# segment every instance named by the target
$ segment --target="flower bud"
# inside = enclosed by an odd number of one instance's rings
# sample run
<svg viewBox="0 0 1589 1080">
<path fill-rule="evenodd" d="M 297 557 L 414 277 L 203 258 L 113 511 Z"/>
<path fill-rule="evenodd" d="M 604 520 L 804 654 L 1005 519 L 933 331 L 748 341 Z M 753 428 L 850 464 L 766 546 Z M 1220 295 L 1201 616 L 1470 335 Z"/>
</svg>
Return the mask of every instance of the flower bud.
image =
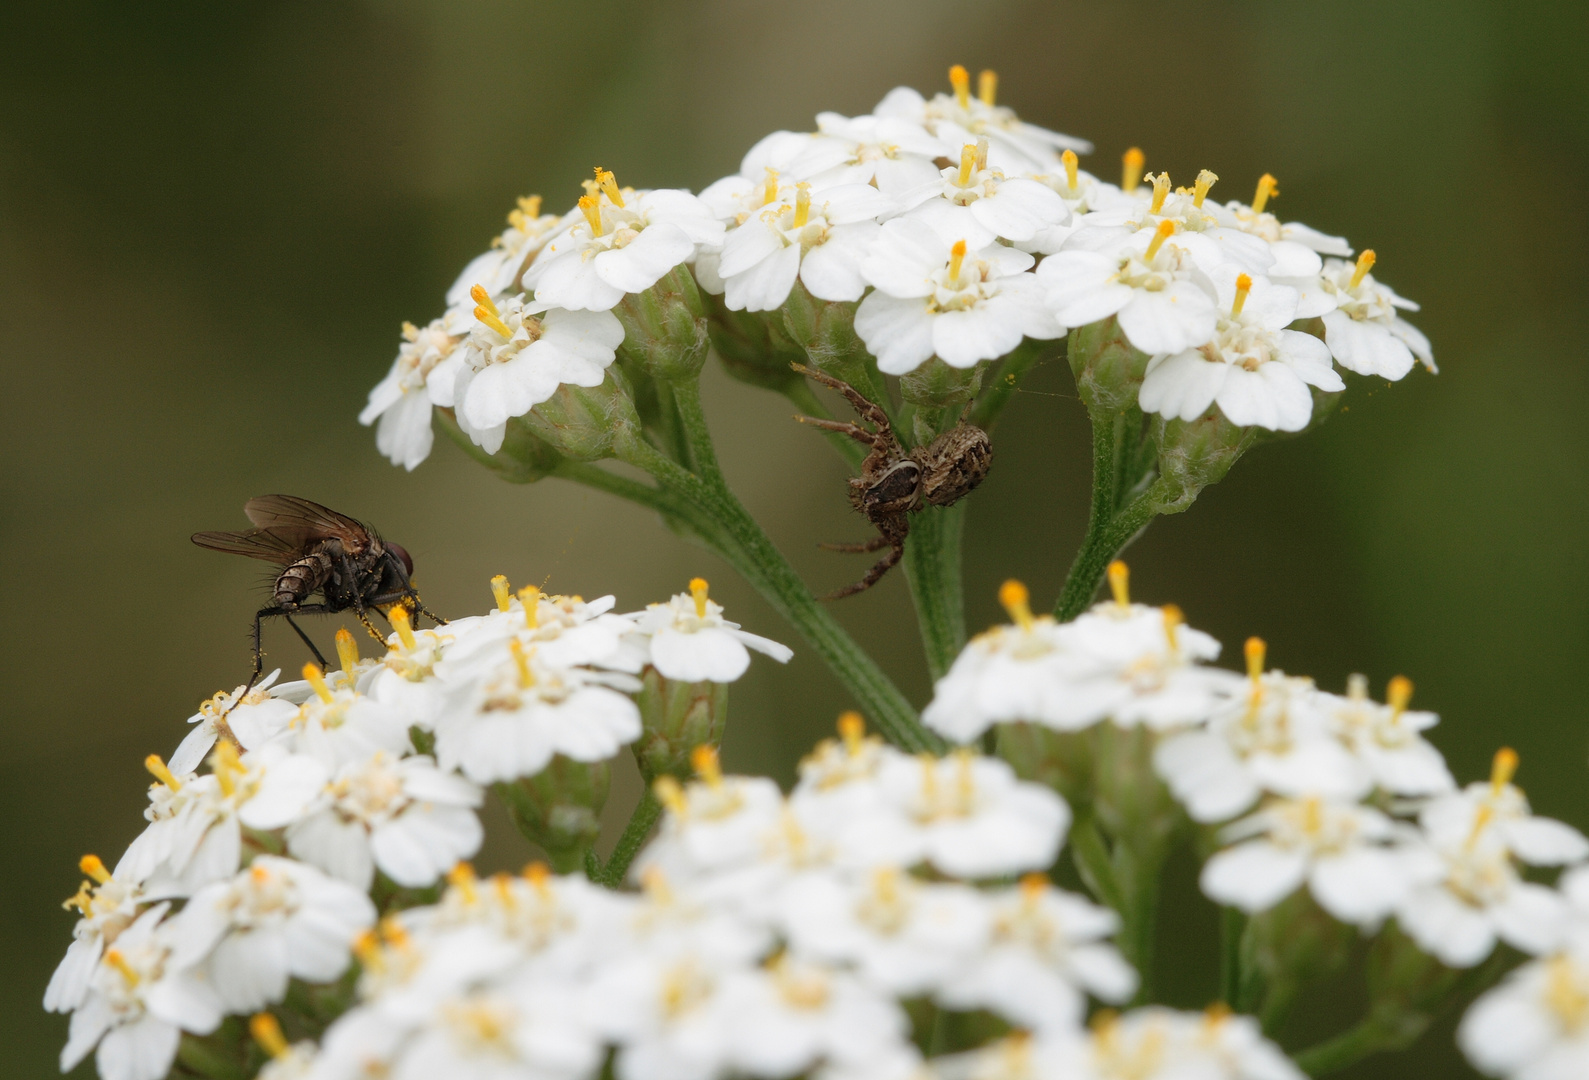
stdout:
<svg viewBox="0 0 1589 1080">
<path fill-rule="evenodd" d="M 623 325 L 625 336 L 618 353 L 652 377 L 669 381 L 689 380 L 698 377 L 709 350 L 708 308 L 687 265 L 680 264 L 643 292 L 626 294 L 613 311 Z"/>
<path fill-rule="evenodd" d="M 720 746 L 727 715 L 728 684 L 707 681 L 691 683 L 668 679 L 649 666 L 642 676 L 643 688 L 636 699 L 641 712 L 644 733 L 634 747 L 637 762 L 648 785 L 659 776 L 672 775 L 684 781 L 692 775 L 691 753 L 699 745 Z"/>
<path fill-rule="evenodd" d="M 1156 845 L 1164 843 L 1185 820 L 1183 812 L 1154 767 L 1153 756 L 1159 737 L 1144 726 L 1122 727 L 1105 720 L 1088 731 L 1093 738 L 1093 757 L 1094 811 L 1100 826 L 1107 835 L 1138 845 Z"/>
<path fill-rule="evenodd" d="M 884 400 L 874 361 L 854 330 L 854 317 L 858 304 L 851 302 L 825 301 L 814 298 L 798 280 L 782 307 L 784 327 L 790 340 L 804 352 L 808 366 L 849 383 L 873 401 Z"/>
<path fill-rule="evenodd" d="M 1067 353 L 1080 396 L 1095 420 L 1101 415 L 1112 416 L 1136 407 L 1149 356 L 1131 346 L 1114 317 L 1070 330 L 1068 338 Z"/>
<path fill-rule="evenodd" d="M 749 312 L 728 310 L 721 297 L 708 297 L 711 307 L 709 328 L 713 344 L 726 372 L 734 379 L 782 394 L 802 377 L 791 369 L 791 363 L 805 363 L 807 355 L 787 337 L 781 312 Z"/>
<path fill-rule="evenodd" d="M 600 832 L 600 815 L 608 796 L 610 783 L 610 767 L 607 761 L 583 763 L 558 755 L 539 774 L 496 785 L 495 789 L 506 804 L 517 827 L 524 836 L 544 849 L 553 868 L 560 873 L 576 871 L 583 866 L 584 859 Z"/>
<path fill-rule="evenodd" d="M 525 418 L 515 417 L 508 420 L 503 444 L 496 454 L 488 454 L 460 429 L 451 409 L 437 409 L 436 414 L 443 429 L 464 452 L 508 482 L 517 483 L 533 483 L 551 474 L 562 459 L 561 455 L 535 433 Z"/>
<path fill-rule="evenodd" d="M 953 368 L 936 356 L 899 378 L 903 402 L 915 407 L 912 435 L 918 445 L 925 445 L 938 435 L 952 428 L 959 419 L 966 404 L 979 392 L 988 363 L 984 362 L 965 369 Z"/>
<path fill-rule="evenodd" d="M 1492 963 L 1474 970 L 1460 971 L 1445 966 L 1422 950 L 1393 924 L 1377 937 L 1368 954 L 1366 979 L 1372 1016 L 1396 1034 L 1386 1043 L 1390 1049 L 1401 1049 L 1417 1039 L 1442 1010 L 1443 1004 L 1460 983 L 1465 994 L 1472 994 L 1485 983 L 1493 981 L 1504 969 L 1495 963 L 1501 957 L 1492 957 Z"/>
<path fill-rule="evenodd" d="M 615 446 L 621 438 L 633 436 L 639 430 L 639 420 L 634 403 L 627 390 L 609 369 L 602 384 L 592 388 L 561 384 L 551 398 L 535 406 L 526 418 L 533 433 L 559 453 L 578 461 L 590 461 L 614 456 Z"/>
<path fill-rule="evenodd" d="M 1358 932 L 1354 927 L 1331 918 L 1313 899 L 1308 888 L 1301 888 L 1279 903 L 1249 919 L 1241 945 L 1244 969 L 1261 977 L 1268 990 L 1264 1013 L 1283 1018 L 1292 1000 L 1303 987 L 1339 971 L 1349 960 Z M 1249 1002 L 1232 1003 L 1243 1009 Z"/>
<path fill-rule="evenodd" d="M 1045 785 L 1057 791 L 1074 806 L 1086 806 L 1092 802 L 1092 776 L 1093 740 L 1089 732 L 1060 732 L 1039 724 L 1029 723 L 1004 723 L 996 726 L 996 754 L 1010 764 L 1020 778 Z"/>
<path fill-rule="evenodd" d="M 1161 515 L 1186 511 L 1204 488 L 1223 479 L 1238 458 L 1258 440 L 1258 429 L 1236 426 L 1216 408 L 1195 421 L 1185 421 L 1155 416 L 1151 418 L 1152 439 L 1158 450 L 1159 479 L 1155 485 L 1157 509 Z"/>
</svg>

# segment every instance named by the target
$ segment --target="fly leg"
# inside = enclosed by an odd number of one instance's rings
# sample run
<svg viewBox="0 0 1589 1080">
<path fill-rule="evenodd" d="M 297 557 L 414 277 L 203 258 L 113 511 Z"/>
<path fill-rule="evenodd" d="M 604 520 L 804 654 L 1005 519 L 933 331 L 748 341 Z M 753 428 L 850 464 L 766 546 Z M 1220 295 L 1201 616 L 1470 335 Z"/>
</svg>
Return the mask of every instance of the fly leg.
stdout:
<svg viewBox="0 0 1589 1080">
<path fill-rule="evenodd" d="M 290 626 L 312 653 L 323 670 L 327 668 L 327 661 L 313 642 L 302 629 L 293 619 L 290 613 L 283 611 L 282 614 Z M 298 610 L 302 611 L 301 606 Z"/>
</svg>

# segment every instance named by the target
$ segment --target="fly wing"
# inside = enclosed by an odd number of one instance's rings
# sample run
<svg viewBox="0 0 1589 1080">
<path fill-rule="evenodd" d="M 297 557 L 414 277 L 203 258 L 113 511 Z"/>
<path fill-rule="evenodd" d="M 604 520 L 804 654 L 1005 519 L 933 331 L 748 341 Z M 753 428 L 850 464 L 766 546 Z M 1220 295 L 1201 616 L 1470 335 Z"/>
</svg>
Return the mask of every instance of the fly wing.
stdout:
<svg viewBox="0 0 1589 1080">
<path fill-rule="evenodd" d="M 199 532 L 190 537 L 196 545 L 213 550 L 241 555 L 282 565 L 292 563 L 303 553 L 306 538 L 302 532 L 289 529 L 255 529 L 242 532 Z"/>
<path fill-rule="evenodd" d="M 362 552 L 371 542 L 371 533 L 362 523 L 306 499 L 280 494 L 253 498 L 244 505 L 245 514 L 261 530 L 274 530 L 286 535 L 301 535 L 311 542 L 323 539 L 339 539 L 350 553 Z"/>
</svg>

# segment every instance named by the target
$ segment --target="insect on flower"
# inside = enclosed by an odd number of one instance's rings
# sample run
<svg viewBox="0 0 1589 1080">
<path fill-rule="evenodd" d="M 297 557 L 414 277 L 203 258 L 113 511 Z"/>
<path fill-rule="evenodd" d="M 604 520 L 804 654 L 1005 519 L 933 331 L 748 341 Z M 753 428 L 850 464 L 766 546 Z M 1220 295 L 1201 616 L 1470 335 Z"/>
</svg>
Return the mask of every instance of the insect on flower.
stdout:
<svg viewBox="0 0 1589 1080">
<path fill-rule="evenodd" d="M 876 428 L 872 432 L 857 424 L 799 416 L 798 421 L 848 436 L 871 449 L 861 466 L 861 475 L 849 480 L 849 496 L 853 506 L 877 528 L 880 535 L 857 544 L 823 544 L 823 548 L 848 554 L 889 549 L 862 579 L 823 598 L 833 601 L 867 590 L 902 558 L 910 526 L 908 515 L 928 505 L 948 507 L 979 486 L 991 467 L 991 442 L 985 431 L 963 420 L 925 446 L 907 450 L 898 441 L 884 410 L 843 381 L 795 363 L 794 369 L 843 394 L 861 418 Z"/>
<path fill-rule="evenodd" d="M 373 610 L 385 617 L 384 607 L 400 603 L 442 625 L 444 621 L 424 606 L 411 583 L 413 563 L 405 548 L 383 540 L 364 524 L 311 501 L 280 494 L 252 498 L 243 510 L 256 527 L 242 532 L 202 532 L 192 535 L 193 543 L 212 550 L 243 555 L 283 566 L 272 585 L 272 603 L 255 613 L 252 635 L 253 663 L 250 686 L 263 671 L 262 623 L 267 617 L 284 617 L 325 668 L 325 658 L 291 616 L 298 614 L 332 614 L 352 609 L 369 633 L 384 644 L 385 638 L 369 620 L 368 611 Z M 307 603 L 317 591 L 322 601 Z"/>
</svg>

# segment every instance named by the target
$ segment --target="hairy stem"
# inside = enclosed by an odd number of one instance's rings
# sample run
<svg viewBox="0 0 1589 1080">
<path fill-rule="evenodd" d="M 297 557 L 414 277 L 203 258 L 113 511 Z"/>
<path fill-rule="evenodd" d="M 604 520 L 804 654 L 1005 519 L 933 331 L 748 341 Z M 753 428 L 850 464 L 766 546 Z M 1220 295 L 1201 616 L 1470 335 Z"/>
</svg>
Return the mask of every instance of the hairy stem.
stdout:
<svg viewBox="0 0 1589 1080">
<path fill-rule="evenodd" d="M 1073 563 L 1054 611 L 1057 619 L 1067 622 L 1085 611 L 1104 578 L 1108 565 L 1149 524 L 1158 511 L 1157 483 L 1121 505 L 1122 497 L 1129 497 L 1136 479 L 1121 475 L 1135 453 L 1130 413 L 1121 413 L 1112 417 L 1093 417 L 1093 483 L 1091 507 L 1086 535 Z"/>
<path fill-rule="evenodd" d="M 607 862 L 603 865 L 592 856 L 587 860 L 586 871 L 593 880 L 610 888 L 620 888 L 631 864 L 661 816 L 663 805 L 647 790 L 641 798 Z M 598 868 L 592 873 L 592 865 Z"/>
<path fill-rule="evenodd" d="M 942 678 L 965 644 L 966 637 L 963 594 L 962 545 L 965 505 L 964 501 L 950 507 L 925 507 L 916 514 L 906 541 L 904 568 L 917 616 L 929 672 L 934 680 Z"/>
<path fill-rule="evenodd" d="M 1402 1041 L 1398 1030 L 1382 1022 L 1378 1017 L 1369 1016 L 1344 1032 L 1298 1053 L 1294 1058 L 1295 1063 L 1310 1077 L 1319 1077 L 1342 1070 L 1383 1049 L 1391 1048 Z"/>
</svg>

